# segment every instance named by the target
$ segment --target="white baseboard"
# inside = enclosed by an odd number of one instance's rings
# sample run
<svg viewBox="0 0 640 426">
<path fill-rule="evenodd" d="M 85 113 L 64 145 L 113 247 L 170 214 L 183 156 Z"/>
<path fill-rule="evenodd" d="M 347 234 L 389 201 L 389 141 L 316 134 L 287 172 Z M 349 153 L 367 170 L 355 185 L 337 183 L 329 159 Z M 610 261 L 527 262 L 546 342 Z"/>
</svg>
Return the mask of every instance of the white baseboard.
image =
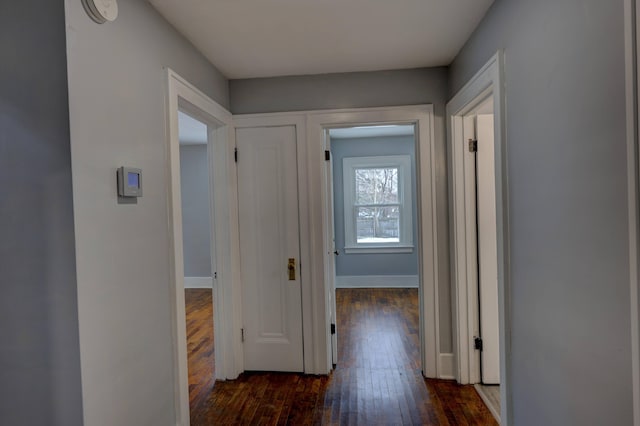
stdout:
<svg viewBox="0 0 640 426">
<path fill-rule="evenodd" d="M 439 366 L 438 371 L 440 372 L 439 377 L 441 379 L 451 379 L 451 380 L 455 379 L 454 369 L 455 367 L 455 358 L 453 353 L 440 353 L 439 358 Z"/>
<path fill-rule="evenodd" d="M 367 276 L 336 276 L 336 288 L 418 288 L 419 278 L 417 275 L 371 275 Z"/>
<path fill-rule="evenodd" d="M 212 277 L 184 277 L 184 288 L 213 288 L 213 282 Z"/>
</svg>

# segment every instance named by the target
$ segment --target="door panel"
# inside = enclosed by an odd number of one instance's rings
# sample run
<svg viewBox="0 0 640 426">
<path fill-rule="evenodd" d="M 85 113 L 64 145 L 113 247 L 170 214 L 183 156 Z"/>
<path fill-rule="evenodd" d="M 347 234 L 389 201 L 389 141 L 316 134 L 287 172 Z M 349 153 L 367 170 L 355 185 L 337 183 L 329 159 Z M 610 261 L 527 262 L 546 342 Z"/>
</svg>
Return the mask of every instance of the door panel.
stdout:
<svg viewBox="0 0 640 426">
<path fill-rule="evenodd" d="M 238 181 L 241 273 L 243 288 L 244 357 L 246 370 L 279 371 L 303 371 L 302 318 L 299 261 L 300 256 L 299 237 L 297 154 L 296 131 L 294 126 L 242 128 L 236 130 L 236 140 L 238 152 Z M 295 277 L 289 275 L 289 259 L 294 259 Z"/>
<path fill-rule="evenodd" d="M 486 384 L 500 384 L 499 351 L 498 289 L 497 262 L 496 197 L 495 190 L 494 135 L 494 118 L 492 114 L 477 115 L 477 138 L 478 142 L 477 161 L 477 180 L 478 202 L 477 209 L 479 278 L 480 330 L 483 343 L 483 350 L 481 355 L 482 373 L 482 382 Z"/>
</svg>

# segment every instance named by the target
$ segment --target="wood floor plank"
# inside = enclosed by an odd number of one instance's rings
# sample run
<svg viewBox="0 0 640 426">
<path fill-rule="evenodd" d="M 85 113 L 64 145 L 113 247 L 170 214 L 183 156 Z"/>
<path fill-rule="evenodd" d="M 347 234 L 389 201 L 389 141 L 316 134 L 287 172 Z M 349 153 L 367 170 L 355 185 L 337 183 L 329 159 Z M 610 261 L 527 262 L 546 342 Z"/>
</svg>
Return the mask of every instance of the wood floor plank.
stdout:
<svg viewBox="0 0 640 426">
<path fill-rule="evenodd" d="M 497 425 L 492 416 L 472 386 L 461 386 L 452 381 L 424 379 L 420 370 L 419 321 L 418 289 L 339 289 L 336 294 L 337 310 L 339 363 L 329 376 L 258 372 L 244 373 L 237 380 L 216 383 L 205 397 L 201 392 L 210 385 L 195 380 L 189 400 L 199 403 L 192 405 L 191 422 L 192 426 L 207 425 L 353 425 Z M 210 343 L 195 342 L 196 338 L 206 335 L 196 321 L 188 322 L 188 335 L 193 337 L 194 353 L 202 352 L 213 354 L 212 335 Z M 193 362 L 194 368 L 202 368 L 201 373 L 206 376 L 215 370 L 207 362 Z M 213 305 L 198 301 L 200 297 L 187 297 L 187 312 L 190 301 L 200 308 Z M 199 377 L 199 373 L 190 369 L 190 376 Z"/>
</svg>

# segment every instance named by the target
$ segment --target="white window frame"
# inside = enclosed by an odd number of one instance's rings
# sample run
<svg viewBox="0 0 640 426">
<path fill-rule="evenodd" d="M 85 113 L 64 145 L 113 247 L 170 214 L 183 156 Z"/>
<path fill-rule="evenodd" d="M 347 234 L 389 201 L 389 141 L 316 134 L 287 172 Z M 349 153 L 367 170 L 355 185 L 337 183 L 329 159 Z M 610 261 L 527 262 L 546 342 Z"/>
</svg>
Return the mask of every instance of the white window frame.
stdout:
<svg viewBox="0 0 640 426">
<path fill-rule="evenodd" d="M 412 197 L 411 176 L 411 155 L 393 155 L 391 156 L 359 157 L 347 157 L 343 159 L 344 211 L 345 237 L 344 253 L 365 253 L 369 252 L 384 253 L 409 253 L 413 251 Z M 400 209 L 400 220 L 399 243 L 382 242 L 378 243 L 358 243 L 356 233 L 356 218 L 355 211 L 356 203 L 355 170 L 362 168 L 398 168 L 398 190 Z"/>
</svg>

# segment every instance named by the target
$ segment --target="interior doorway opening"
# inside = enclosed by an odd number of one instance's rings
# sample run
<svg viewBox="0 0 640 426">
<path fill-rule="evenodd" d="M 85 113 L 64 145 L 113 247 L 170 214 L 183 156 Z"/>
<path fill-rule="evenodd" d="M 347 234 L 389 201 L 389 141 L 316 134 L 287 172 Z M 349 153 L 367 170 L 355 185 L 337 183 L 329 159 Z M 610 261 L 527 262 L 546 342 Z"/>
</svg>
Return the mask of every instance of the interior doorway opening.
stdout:
<svg viewBox="0 0 640 426">
<path fill-rule="evenodd" d="M 415 126 L 411 124 L 394 124 L 384 123 L 325 129 L 326 148 L 331 153 L 326 157 L 327 199 L 331 205 L 328 209 L 334 255 L 327 268 L 330 281 L 336 283 L 331 294 L 334 327 L 332 331 L 332 362 L 339 368 L 375 367 L 386 368 L 390 366 L 409 372 L 421 369 L 419 305 L 419 274 L 418 259 Z"/>
<path fill-rule="evenodd" d="M 181 204 L 183 246 L 185 300 L 189 398 L 190 416 L 193 422 L 193 414 L 207 399 L 213 389 L 215 381 L 213 282 L 216 273 L 216 255 L 212 208 L 212 180 L 209 158 L 213 155 L 208 143 L 208 124 L 179 109 L 178 116 Z"/>
<path fill-rule="evenodd" d="M 185 266 L 183 237 L 180 136 L 180 111 L 202 123 L 206 123 L 206 161 L 208 169 L 210 243 L 212 248 L 210 258 L 211 263 L 213 323 L 206 321 L 213 329 L 215 368 L 210 377 L 219 379 L 236 378 L 241 367 L 234 360 L 234 340 L 229 332 L 237 322 L 234 307 L 237 267 L 233 262 L 234 244 L 233 233 L 236 228 L 230 218 L 234 215 L 233 203 L 228 201 L 235 184 L 228 174 L 229 142 L 229 132 L 232 122 L 232 116 L 226 109 L 212 100 L 172 70 L 167 68 L 167 174 L 169 178 L 166 189 L 168 202 L 167 209 L 170 250 L 168 261 L 171 273 L 169 289 L 171 301 L 170 309 L 172 338 L 176 424 L 189 424 L 190 407 L 185 290 Z"/>
<path fill-rule="evenodd" d="M 496 419 L 503 424 L 510 424 L 510 371 L 506 362 L 509 352 L 510 327 L 508 303 L 509 298 L 508 227 L 505 132 L 504 123 L 503 54 L 498 52 L 453 98 L 447 105 L 450 162 L 451 166 L 451 211 L 453 254 L 452 271 L 454 279 L 454 310 L 456 357 L 456 380 L 462 384 L 473 384 Z"/>
</svg>

